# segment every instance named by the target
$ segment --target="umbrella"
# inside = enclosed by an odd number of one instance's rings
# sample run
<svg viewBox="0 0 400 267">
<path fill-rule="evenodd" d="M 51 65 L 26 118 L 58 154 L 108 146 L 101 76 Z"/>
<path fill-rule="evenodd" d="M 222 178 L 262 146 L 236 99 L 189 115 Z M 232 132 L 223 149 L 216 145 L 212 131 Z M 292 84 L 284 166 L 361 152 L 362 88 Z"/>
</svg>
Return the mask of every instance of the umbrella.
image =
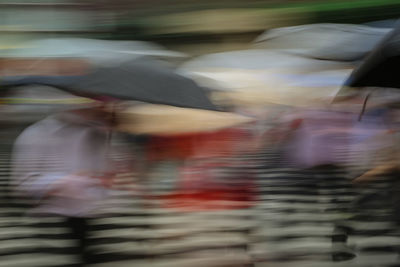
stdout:
<svg viewBox="0 0 400 267">
<path fill-rule="evenodd" d="M 365 25 L 346 24 L 320 23 L 318 24 L 313 24 L 285 27 L 268 30 L 257 38 L 254 42 L 254 46 L 258 48 L 266 48 L 278 50 L 287 53 L 299 55 L 310 58 L 315 58 L 328 60 L 345 61 L 353 61 L 361 59 L 374 48 L 391 29 L 391 27 L 385 28 L 378 28 Z"/>
<path fill-rule="evenodd" d="M 116 114 L 119 124 L 117 128 L 122 131 L 137 134 L 170 135 L 192 133 L 207 131 L 213 131 L 253 121 L 255 119 L 233 113 L 194 109 L 174 107 L 165 105 L 143 104 L 141 105 L 133 106 L 121 111 Z"/>
<path fill-rule="evenodd" d="M 398 24 L 396 28 L 388 34 L 388 35 L 354 71 L 345 84 L 346 85 L 352 87 L 377 87 L 400 88 L 400 77 L 397 72 L 398 67 L 400 64 L 400 24 Z"/>
<path fill-rule="evenodd" d="M 316 100 L 329 99 L 334 96 L 345 80 L 351 70 L 349 64 L 330 61 L 312 59 L 270 50 L 253 49 L 212 54 L 206 55 L 190 61 L 185 64 L 180 68 L 181 72 L 201 82 L 205 85 L 220 89 L 219 95 L 238 105 L 248 105 L 259 104 L 264 105 L 270 103 L 296 105 L 308 105 Z"/>
<path fill-rule="evenodd" d="M 107 64 L 123 62 L 142 56 L 148 56 L 166 58 L 182 58 L 186 56 L 182 53 L 168 50 L 156 44 L 142 41 L 116 41 L 92 39 L 80 38 L 51 38 L 49 39 L 39 39 L 23 43 L 20 47 L 13 49 L 5 49 L 0 52 L 0 57 L 7 58 L 84 58 L 95 64 Z"/>
<path fill-rule="evenodd" d="M 205 55 L 186 62 L 181 68 L 182 71 L 200 71 L 206 69 L 242 69 L 251 70 L 284 69 L 301 70 L 306 69 L 306 71 L 312 70 L 333 69 L 339 69 L 352 66 L 347 63 L 323 60 L 320 60 L 294 55 L 271 49 L 250 49 L 246 50 L 243 50 L 224 52 Z"/>
<path fill-rule="evenodd" d="M 334 100 L 335 102 L 340 101 L 341 96 L 345 96 L 348 91 L 348 88 L 372 87 L 393 88 L 400 88 L 400 80 L 399 76 L 395 70 L 396 70 L 400 62 L 400 24 L 397 25 L 377 46 L 365 59 L 352 73 Z M 366 95 L 362 109 L 359 118 L 360 121 L 366 108 L 366 105 L 369 98 L 374 91 L 373 89 Z"/>
<path fill-rule="evenodd" d="M 153 58 L 159 58 L 167 60 L 171 63 L 176 63 L 185 57 L 185 54 L 168 50 L 156 44 L 142 41 L 116 41 L 92 39 L 80 38 L 51 38 L 49 39 L 40 39 L 21 43 L 18 47 L 11 49 L 0 49 L 1 67 L 1 76 L 28 75 L 70 75 L 85 70 L 89 65 L 100 66 L 116 66 L 122 63 L 146 56 Z"/>
<path fill-rule="evenodd" d="M 171 69 L 163 65 L 159 62 L 147 59 L 138 59 L 123 63 L 118 66 L 111 66 L 99 67 L 94 69 L 85 75 L 61 77 L 53 76 L 37 76 L 4 78 L 2 82 L 4 86 L 11 86 L 33 84 L 41 84 L 60 88 L 79 95 L 104 95 L 114 97 L 119 99 L 132 100 L 183 107 L 212 110 L 217 110 L 217 107 L 210 101 L 204 88 L 198 86 L 195 82 L 188 78 L 178 75 Z"/>
</svg>

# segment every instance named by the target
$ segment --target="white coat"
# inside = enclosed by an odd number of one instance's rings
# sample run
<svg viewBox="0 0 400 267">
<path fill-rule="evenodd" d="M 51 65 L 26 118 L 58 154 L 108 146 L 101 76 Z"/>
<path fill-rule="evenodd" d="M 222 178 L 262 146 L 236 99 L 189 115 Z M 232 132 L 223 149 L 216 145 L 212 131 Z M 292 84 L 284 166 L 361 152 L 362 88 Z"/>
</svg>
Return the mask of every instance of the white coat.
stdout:
<svg viewBox="0 0 400 267">
<path fill-rule="evenodd" d="M 93 178 L 110 170 L 110 161 L 108 157 L 108 149 L 107 132 L 101 124 L 85 120 L 72 113 L 63 113 L 45 119 L 27 128 L 16 140 L 13 153 L 12 164 L 12 177 L 16 192 L 32 198 L 36 201 L 35 213 L 82 217 L 90 216 L 98 207 L 100 202 L 106 195 L 106 191 L 99 179 Z"/>
</svg>

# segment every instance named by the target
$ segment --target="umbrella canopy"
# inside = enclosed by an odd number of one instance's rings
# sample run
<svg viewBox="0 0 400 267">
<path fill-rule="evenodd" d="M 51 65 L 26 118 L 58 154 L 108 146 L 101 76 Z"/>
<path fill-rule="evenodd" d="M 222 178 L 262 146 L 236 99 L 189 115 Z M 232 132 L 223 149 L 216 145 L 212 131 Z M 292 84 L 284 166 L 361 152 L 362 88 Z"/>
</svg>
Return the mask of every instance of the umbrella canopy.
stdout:
<svg viewBox="0 0 400 267">
<path fill-rule="evenodd" d="M 312 102 L 321 102 L 321 100 L 329 100 L 334 97 L 351 71 L 351 66 L 345 63 L 307 58 L 269 50 L 259 50 L 255 49 L 212 54 L 203 56 L 188 62 L 180 68 L 181 72 L 193 78 L 207 86 L 220 89 L 218 99 L 225 99 L 239 105 L 264 105 L 270 103 L 289 105 L 308 105 Z"/>
<path fill-rule="evenodd" d="M 80 38 L 51 38 L 49 39 L 41 39 L 22 43 L 19 48 L 11 49 L 7 49 L 0 51 L 0 57 L 5 58 L 84 58 L 96 64 L 109 64 L 123 62 L 142 56 L 148 56 L 166 58 L 182 58 L 186 56 L 182 53 L 168 50 L 156 44 L 142 41 L 115 41 Z"/>
<path fill-rule="evenodd" d="M 249 49 L 247 50 L 241 50 L 204 55 L 189 61 L 182 65 L 181 70 L 194 72 L 206 69 L 213 69 L 217 70 L 224 69 L 244 69 L 249 70 L 286 69 L 294 69 L 310 71 L 312 70 L 335 69 L 339 69 L 352 66 L 349 64 L 340 62 L 321 60 L 294 55 L 271 49 Z"/>
<path fill-rule="evenodd" d="M 184 108 L 175 107 L 163 105 L 145 104 L 131 107 L 117 113 L 118 129 L 122 131 L 137 134 L 168 135 L 182 134 L 209 131 L 213 131 L 249 122 L 254 121 L 252 118 L 232 113 Z"/>
<path fill-rule="evenodd" d="M 352 61 L 361 59 L 374 48 L 392 28 L 377 28 L 364 25 L 345 24 L 321 23 L 319 24 L 312 24 L 296 26 L 278 28 L 267 31 L 258 37 L 254 42 L 254 46 L 258 48 L 264 48 L 273 49 L 292 54 L 300 55 L 305 57 L 339 61 Z"/>
<path fill-rule="evenodd" d="M 17 85 L 38 84 L 46 85 L 60 88 L 74 93 L 80 95 L 104 95 L 127 100 L 136 100 L 146 102 L 192 108 L 214 110 L 218 108 L 209 100 L 206 90 L 198 86 L 195 82 L 188 78 L 178 75 L 171 69 L 159 62 L 147 59 L 137 60 L 126 62 L 117 66 L 109 66 L 96 68 L 85 75 L 64 77 L 48 76 L 15 77 L 3 80 L 3 85 L 13 86 Z"/>
<path fill-rule="evenodd" d="M 400 64 L 400 24 L 397 24 L 397 27 L 392 31 L 388 35 L 354 71 L 345 84 L 351 87 L 377 87 L 400 88 L 400 77 L 397 72 L 397 70 Z"/>
</svg>

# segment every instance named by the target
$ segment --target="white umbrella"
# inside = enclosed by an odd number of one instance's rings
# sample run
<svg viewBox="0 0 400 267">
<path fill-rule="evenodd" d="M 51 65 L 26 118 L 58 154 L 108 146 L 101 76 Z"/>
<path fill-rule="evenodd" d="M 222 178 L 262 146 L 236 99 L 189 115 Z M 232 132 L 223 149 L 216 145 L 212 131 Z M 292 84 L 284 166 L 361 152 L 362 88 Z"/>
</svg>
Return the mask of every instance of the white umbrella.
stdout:
<svg viewBox="0 0 400 267">
<path fill-rule="evenodd" d="M 137 57 L 146 56 L 161 58 L 184 58 L 186 54 L 168 50 L 156 44 L 142 41 L 116 41 L 80 38 L 55 38 L 53 39 L 42 39 L 30 41 L 23 43 L 15 49 L 7 49 L 0 52 L 0 57 L 7 58 L 81 58 L 86 59 L 96 64 L 104 64 L 119 63 L 131 60 Z"/>
<path fill-rule="evenodd" d="M 206 55 L 188 62 L 181 67 L 180 71 L 207 86 L 220 89 L 219 98 L 227 98 L 237 104 L 259 104 L 263 105 L 270 103 L 301 106 L 319 103 L 329 103 L 336 94 L 352 70 L 349 64 L 339 62 L 311 59 L 268 50 L 244 50 Z"/>
<path fill-rule="evenodd" d="M 299 55 L 311 58 L 316 58 L 329 60 L 348 61 L 359 60 L 374 48 L 392 28 L 377 28 L 364 25 L 345 24 L 321 23 L 319 24 L 310 24 L 297 26 L 285 27 L 268 30 L 256 38 L 253 44 L 255 48 L 273 49 L 288 53 Z"/>
<path fill-rule="evenodd" d="M 350 64 L 339 62 L 313 59 L 289 54 L 278 51 L 263 49 L 250 49 L 246 50 L 242 50 L 218 53 L 210 54 L 198 57 L 187 62 L 180 67 L 181 71 L 186 72 L 200 71 L 206 69 L 245 69 L 249 70 L 286 69 L 295 69 L 303 71 L 308 71 L 326 69 L 339 69 L 352 66 Z"/>
</svg>

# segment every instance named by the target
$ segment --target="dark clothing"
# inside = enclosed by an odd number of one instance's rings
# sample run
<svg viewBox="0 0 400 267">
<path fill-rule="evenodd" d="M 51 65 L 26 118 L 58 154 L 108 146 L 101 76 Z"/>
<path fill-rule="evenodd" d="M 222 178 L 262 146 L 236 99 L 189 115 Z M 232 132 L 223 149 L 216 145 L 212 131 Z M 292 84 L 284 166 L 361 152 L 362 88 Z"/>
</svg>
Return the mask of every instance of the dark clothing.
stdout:
<svg viewBox="0 0 400 267">
<path fill-rule="evenodd" d="M 77 244 L 77 254 L 80 258 L 81 267 L 91 263 L 91 260 L 87 250 L 88 240 L 88 223 L 86 218 L 72 217 L 68 217 L 66 223 L 71 232 L 71 239 L 72 239 L 76 240 Z"/>
</svg>

